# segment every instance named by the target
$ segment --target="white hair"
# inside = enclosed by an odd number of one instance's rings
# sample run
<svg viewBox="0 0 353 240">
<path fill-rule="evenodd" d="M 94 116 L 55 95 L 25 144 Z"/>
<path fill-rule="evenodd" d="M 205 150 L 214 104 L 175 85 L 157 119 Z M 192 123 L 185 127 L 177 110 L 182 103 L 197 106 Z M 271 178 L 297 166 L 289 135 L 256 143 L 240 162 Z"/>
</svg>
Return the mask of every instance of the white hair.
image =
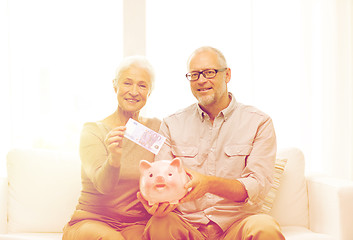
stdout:
<svg viewBox="0 0 353 240">
<path fill-rule="evenodd" d="M 148 61 L 146 57 L 137 55 L 125 57 L 116 70 L 115 78 L 114 78 L 113 82 L 113 86 L 117 88 L 118 86 L 118 81 L 121 77 L 122 73 L 132 66 L 134 66 L 145 70 L 148 74 L 150 78 L 151 82 L 151 90 L 153 89 L 154 85 L 154 79 L 155 77 L 153 68 L 149 61 Z"/>
<path fill-rule="evenodd" d="M 221 67 L 227 68 L 227 63 L 225 58 L 222 52 L 216 48 L 209 46 L 205 46 L 198 48 L 195 50 L 193 52 L 190 56 L 187 62 L 187 68 L 189 68 L 189 64 L 192 57 L 196 54 L 202 52 L 210 51 L 216 53 L 216 54 L 218 57 L 218 61 Z"/>
</svg>

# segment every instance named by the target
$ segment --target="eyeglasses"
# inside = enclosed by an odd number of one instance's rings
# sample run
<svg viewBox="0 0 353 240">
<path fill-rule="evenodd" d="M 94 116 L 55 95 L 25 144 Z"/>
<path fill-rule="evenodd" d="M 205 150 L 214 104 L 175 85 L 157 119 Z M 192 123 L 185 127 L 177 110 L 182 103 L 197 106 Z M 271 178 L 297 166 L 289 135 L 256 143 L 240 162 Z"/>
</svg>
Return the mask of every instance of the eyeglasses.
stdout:
<svg viewBox="0 0 353 240">
<path fill-rule="evenodd" d="M 206 79 L 210 79 L 215 77 L 216 76 L 218 72 L 222 72 L 226 70 L 227 70 L 227 68 L 223 68 L 221 69 L 208 69 L 201 71 L 196 71 L 190 72 L 186 74 L 186 78 L 190 81 L 195 81 L 199 79 L 200 74 L 202 74 Z"/>
</svg>

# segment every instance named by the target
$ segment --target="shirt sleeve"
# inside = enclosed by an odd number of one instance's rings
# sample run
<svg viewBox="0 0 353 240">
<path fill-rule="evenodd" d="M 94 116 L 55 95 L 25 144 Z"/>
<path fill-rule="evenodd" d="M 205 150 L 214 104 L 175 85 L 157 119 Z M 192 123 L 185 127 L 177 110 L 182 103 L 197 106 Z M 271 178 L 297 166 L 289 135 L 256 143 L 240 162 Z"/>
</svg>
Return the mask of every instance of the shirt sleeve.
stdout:
<svg viewBox="0 0 353 240">
<path fill-rule="evenodd" d="M 104 142 L 105 135 L 102 133 L 96 123 L 86 123 L 83 128 L 81 133 L 80 140 L 80 154 L 82 169 L 98 191 L 103 194 L 106 194 L 114 191 L 119 181 L 120 172 L 120 168 L 113 167 L 109 163 L 109 158 L 110 156 Z"/>
<path fill-rule="evenodd" d="M 246 161 L 246 166 L 243 171 L 241 176 L 238 180 L 243 184 L 247 191 L 248 195 L 248 201 L 255 202 L 260 202 L 263 200 L 270 189 L 273 181 L 274 166 L 276 155 L 277 148 L 275 130 L 271 118 L 267 117 L 259 126 L 253 143 L 253 147 Z"/>
<path fill-rule="evenodd" d="M 164 121 L 163 121 L 160 127 L 159 132 L 162 136 L 166 137 L 166 140 L 159 152 L 155 157 L 155 161 L 162 160 L 171 160 L 175 157 L 174 156 L 172 153 L 172 149 L 171 147 L 172 143 L 170 134 L 169 129 L 166 122 Z"/>
</svg>

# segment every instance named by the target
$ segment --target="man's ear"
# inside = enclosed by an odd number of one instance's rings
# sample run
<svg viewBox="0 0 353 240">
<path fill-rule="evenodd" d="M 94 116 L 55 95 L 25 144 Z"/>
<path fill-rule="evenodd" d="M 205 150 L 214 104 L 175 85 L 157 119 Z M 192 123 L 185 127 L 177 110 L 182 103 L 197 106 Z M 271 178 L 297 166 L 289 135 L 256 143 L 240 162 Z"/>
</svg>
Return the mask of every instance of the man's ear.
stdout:
<svg viewBox="0 0 353 240">
<path fill-rule="evenodd" d="M 227 68 L 226 73 L 226 83 L 229 83 L 231 79 L 231 69 L 229 68 Z"/>
</svg>

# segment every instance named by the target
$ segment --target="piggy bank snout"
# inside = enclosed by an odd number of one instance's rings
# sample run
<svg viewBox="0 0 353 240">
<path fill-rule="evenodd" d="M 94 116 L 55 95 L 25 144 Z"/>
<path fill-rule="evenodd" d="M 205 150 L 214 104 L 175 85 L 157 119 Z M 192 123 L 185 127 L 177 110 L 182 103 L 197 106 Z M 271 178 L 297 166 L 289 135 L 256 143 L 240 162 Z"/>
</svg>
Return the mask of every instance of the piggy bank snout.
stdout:
<svg viewBox="0 0 353 240">
<path fill-rule="evenodd" d="M 164 183 L 165 182 L 165 178 L 162 176 L 157 176 L 155 181 L 157 182 L 155 183 Z"/>
</svg>

